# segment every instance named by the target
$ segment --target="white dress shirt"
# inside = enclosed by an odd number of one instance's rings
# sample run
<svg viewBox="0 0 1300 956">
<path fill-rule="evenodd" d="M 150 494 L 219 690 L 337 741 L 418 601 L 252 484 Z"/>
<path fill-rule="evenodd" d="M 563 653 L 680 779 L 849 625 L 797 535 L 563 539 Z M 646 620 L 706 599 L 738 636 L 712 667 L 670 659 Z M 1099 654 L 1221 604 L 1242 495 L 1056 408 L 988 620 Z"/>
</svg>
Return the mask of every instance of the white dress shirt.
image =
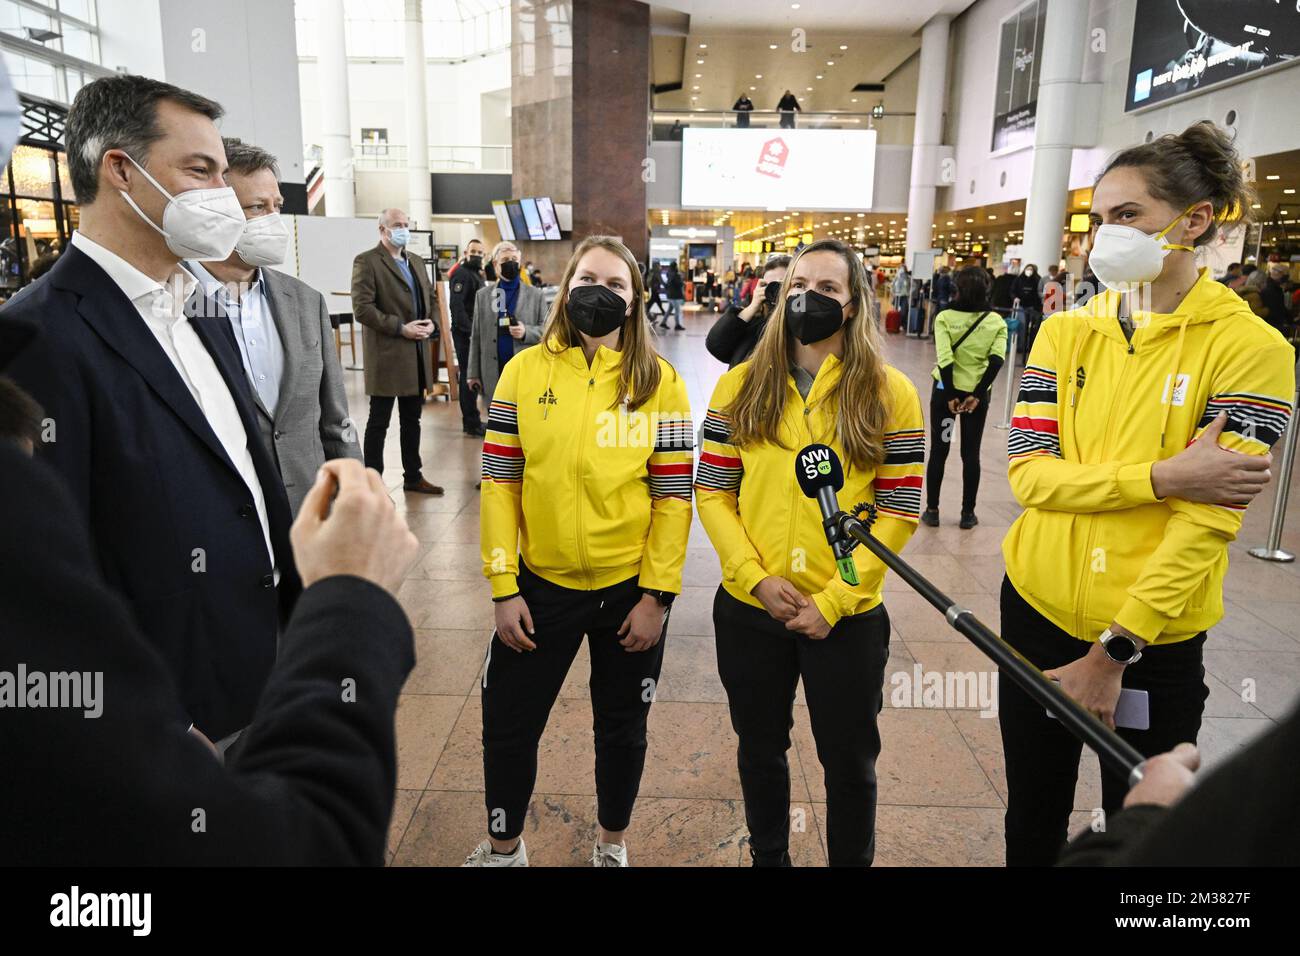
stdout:
<svg viewBox="0 0 1300 956">
<path fill-rule="evenodd" d="M 179 267 L 167 285 L 157 282 L 108 249 L 75 230 L 70 243 L 100 266 L 129 299 L 190 392 L 252 495 L 272 566 L 276 564 L 264 495 L 248 445 L 249 441 L 234 400 L 215 362 L 185 314 L 185 304 L 197 286 L 197 280 Z M 274 573 L 278 583 L 279 573 L 277 568 Z"/>
</svg>

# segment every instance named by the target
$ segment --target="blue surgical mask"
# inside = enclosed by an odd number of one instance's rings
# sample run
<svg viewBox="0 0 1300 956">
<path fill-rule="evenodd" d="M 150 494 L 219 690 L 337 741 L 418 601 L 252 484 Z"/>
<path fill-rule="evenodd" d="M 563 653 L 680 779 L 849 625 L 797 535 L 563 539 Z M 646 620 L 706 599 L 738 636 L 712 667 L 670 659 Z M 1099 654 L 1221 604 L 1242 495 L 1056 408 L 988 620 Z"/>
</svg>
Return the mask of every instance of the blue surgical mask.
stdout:
<svg viewBox="0 0 1300 956">
<path fill-rule="evenodd" d="M 409 227 L 397 227 L 389 229 L 390 235 L 390 241 L 399 248 L 407 246 L 409 239 Z"/>
</svg>

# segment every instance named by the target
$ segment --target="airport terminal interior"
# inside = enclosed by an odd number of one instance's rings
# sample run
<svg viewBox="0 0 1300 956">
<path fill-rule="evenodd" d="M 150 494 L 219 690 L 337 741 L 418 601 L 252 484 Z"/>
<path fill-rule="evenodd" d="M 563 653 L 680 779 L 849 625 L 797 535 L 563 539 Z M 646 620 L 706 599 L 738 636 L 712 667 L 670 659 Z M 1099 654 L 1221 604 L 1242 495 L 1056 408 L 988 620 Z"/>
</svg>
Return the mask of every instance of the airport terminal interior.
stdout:
<svg viewBox="0 0 1300 956">
<path fill-rule="evenodd" d="M 1167 199 L 1182 223 L 1220 221 L 1212 241 L 1179 247 L 1176 232 L 1156 237 L 1155 277 L 1173 249 L 1280 360 L 1277 388 L 1227 387 L 1291 411 L 1300 306 L 1300 68 L 1300 17 L 1288 3 L 1144 0 L 299 0 L 0 0 L 0 42 L 13 91 L 17 142 L 4 175 L 0 325 L 59 276 L 83 218 L 67 143 L 74 100 L 101 80 L 144 75 L 220 103 L 219 133 L 271 154 L 286 238 L 262 271 L 284 273 L 306 290 L 326 367 L 334 367 L 351 457 L 382 465 L 382 485 L 419 545 L 394 594 L 413 631 L 415 663 L 397 698 L 395 796 L 381 862 L 394 867 L 447 867 L 509 855 L 485 843 L 485 689 L 504 596 L 486 578 L 489 490 L 499 503 L 503 456 L 519 454 L 528 508 L 528 473 L 519 446 L 532 393 L 491 400 L 480 381 L 511 386 L 531 372 L 504 333 L 534 300 L 539 322 L 579 302 L 561 283 L 581 242 L 591 235 L 615 236 L 637 265 L 645 339 L 685 382 L 697 474 L 679 593 L 671 600 L 646 731 L 644 767 L 620 858 L 598 816 L 591 655 L 583 642 L 546 721 L 522 832 L 531 866 L 585 866 L 611 859 L 637 866 L 749 866 L 755 859 L 737 754 L 734 700 L 745 680 L 720 678 L 718 623 L 724 569 L 699 506 L 705 471 L 723 460 L 710 402 L 732 359 L 710 354 L 710 331 L 764 297 L 760 281 L 771 259 L 845 248 L 863 277 L 876 348 L 920 398 L 911 432 L 931 456 L 934 387 L 970 319 L 945 319 L 978 277 L 997 344 L 978 446 L 978 502 L 963 501 L 962 434 L 949 458 L 934 523 L 922 519 L 900 553 L 926 580 L 997 633 L 1006 626 L 1004 541 L 1025 510 L 1007 471 L 1033 422 L 1031 341 L 1062 325 L 1055 315 L 1107 294 L 1118 259 L 1092 255 L 1103 230 L 1125 228 L 1100 177 L 1120 150 L 1158 144 L 1207 119 L 1231 146 L 1248 208 L 1197 207 L 1215 196 Z M 889 618 L 875 777 L 875 866 L 1007 866 L 1008 779 L 995 663 L 893 570 L 880 593 Z M 1196 744 L 1206 776 L 1282 726 L 1300 695 L 1300 493 L 1293 424 L 1272 437 L 1271 479 L 1215 545 L 1228 556 L 1221 608 L 1203 644 L 1205 697 Z M 831 864 L 827 783 L 802 682 L 791 715 L 788 861 L 797 867 Z M 403 391 L 379 385 L 388 359 L 372 326 L 394 319 L 376 294 L 415 288 L 421 378 Z M 1097 755 L 1084 747 L 1068 825 L 1071 835 L 1097 829 L 1104 797 Z M 262 397 L 256 341 L 239 339 L 249 408 Z M 402 260 L 365 293 L 358 279 L 369 251 Z M 376 395 L 398 395 L 386 439 L 371 435 Z M 1166 414 L 1200 386 L 1178 367 Z M 416 483 L 409 464 L 409 396 L 418 396 Z M 511 287 L 509 306 L 480 293 L 484 280 Z M 910 523 L 925 508 L 917 463 Z M 1066 574 L 1042 550 L 1037 575 Z M 476 330 L 453 345 L 465 307 Z M 1116 409 L 1138 401 L 1112 380 Z M 1069 355 L 1059 355 L 1064 418 Z M 478 351 L 480 321 L 499 341 Z M 416 346 L 390 331 L 383 348 Z"/>
</svg>

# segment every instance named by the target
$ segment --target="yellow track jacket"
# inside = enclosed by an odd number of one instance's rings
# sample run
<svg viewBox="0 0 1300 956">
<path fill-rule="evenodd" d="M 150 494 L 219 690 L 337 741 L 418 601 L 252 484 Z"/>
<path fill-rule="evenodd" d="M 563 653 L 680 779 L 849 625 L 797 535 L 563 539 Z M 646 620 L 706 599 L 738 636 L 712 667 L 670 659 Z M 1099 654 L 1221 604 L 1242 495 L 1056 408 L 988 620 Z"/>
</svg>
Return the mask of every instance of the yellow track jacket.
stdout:
<svg viewBox="0 0 1300 956">
<path fill-rule="evenodd" d="M 889 412 L 885 437 L 885 462 L 867 471 L 852 469 L 835 433 L 835 408 L 829 396 L 843 369 L 836 356 L 828 356 L 816 377 L 806 403 L 790 375 L 780 436 L 782 447 L 768 443 L 741 449 L 732 444 L 728 408 L 751 366 L 747 361 L 723 375 L 715 389 L 707 415 L 695 488 L 699 516 L 721 560 L 724 589 L 739 601 L 762 607 L 750 591 L 767 576 L 783 576 L 812 599 L 832 627 L 841 617 L 866 612 L 880 604 L 885 566 L 861 545 L 853 553 L 860 583 L 853 587 L 841 581 L 824 532 L 818 502 L 803 495 L 796 480 L 794 464 L 797 452 L 808 443 L 821 442 L 833 448 L 845 466 L 845 486 L 839 493 L 840 506 L 846 511 L 862 501 L 874 502 L 879 514 L 871 533 L 895 552 L 902 549 L 918 525 L 924 456 L 924 422 L 918 394 L 911 382 L 898 370 L 886 366 Z"/>
<path fill-rule="evenodd" d="M 1219 444 L 1238 452 L 1262 455 L 1276 442 L 1290 417 L 1295 386 L 1294 352 L 1278 332 L 1253 315 L 1246 303 L 1204 271 L 1173 314 L 1136 313 L 1130 346 L 1117 322 L 1118 295 L 1098 295 L 1081 308 L 1052 316 L 1041 325 L 1022 378 L 1008 442 L 1010 485 L 1024 509 L 1003 542 L 1008 579 L 1035 609 L 1074 637 L 1094 642 L 1113 621 L 1150 643 L 1171 643 L 1189 638 L 1215 624 L 1223 615 L 1222 586 L 1228 563 L 1228 547 L 1241 525 L 1243 506 L 1156 499 L 1151 486 L 1151 464 L 1181 452 L 1222 411 L 1230 415 Z"/>
<path fill-rule="evenodd" d="M 661 382 L 655 395 L 635 412 L 617 403 L 621 354 L 599 346 L 589 368 L 581 348 L 553 351 L 544 343 L 519 352 L 505 365 L 490 408 L 482 460 L 481 545 L 484 571 L 496 599 L 516 594 L 519 551 L 530 570 L 551 583 L 578 590 L 595 590 L 638 576 L 641 587 L 679 593 L 691 519 L 692 423 L 685 383 L 668 362 L 660 358 Z"/>
</svg>

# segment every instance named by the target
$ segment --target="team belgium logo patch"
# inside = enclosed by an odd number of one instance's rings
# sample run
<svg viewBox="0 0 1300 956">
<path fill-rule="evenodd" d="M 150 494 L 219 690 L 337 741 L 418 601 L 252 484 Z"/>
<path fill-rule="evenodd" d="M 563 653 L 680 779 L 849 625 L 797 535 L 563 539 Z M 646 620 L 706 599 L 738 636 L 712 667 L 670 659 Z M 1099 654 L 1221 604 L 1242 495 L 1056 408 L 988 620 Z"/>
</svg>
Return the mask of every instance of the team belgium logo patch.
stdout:
<svg viewBox="0 0 1300 956">
<path fill-rule="evenodd" d="M 538 404 L 547 405 L 557 405 L 558 403 L 553 391 L 548 387 L 544 394 L 541 395 L 538 400 Z"/>
</svg>

